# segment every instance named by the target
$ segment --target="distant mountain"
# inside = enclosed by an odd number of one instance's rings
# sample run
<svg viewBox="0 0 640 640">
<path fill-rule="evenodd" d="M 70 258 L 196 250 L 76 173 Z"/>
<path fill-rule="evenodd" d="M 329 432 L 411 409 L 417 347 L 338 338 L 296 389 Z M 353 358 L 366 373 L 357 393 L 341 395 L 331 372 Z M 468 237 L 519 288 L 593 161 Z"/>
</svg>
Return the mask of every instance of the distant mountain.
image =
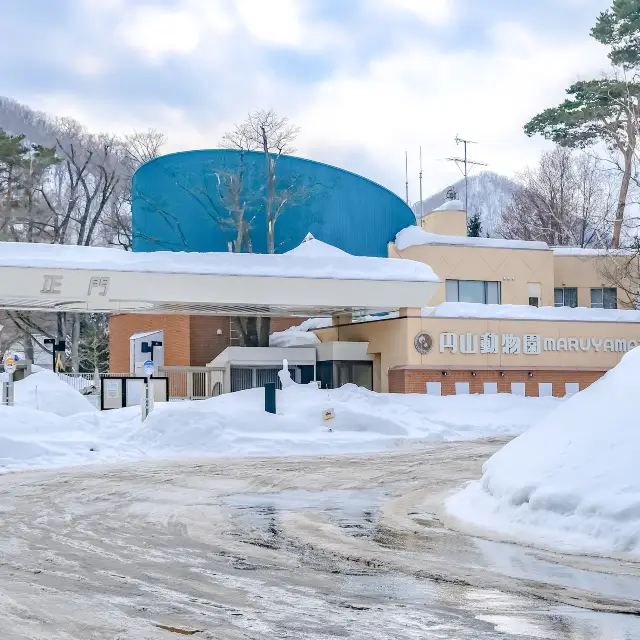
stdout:
<svg viewBox="0 0 640 640">
<path fill-rule="evenodd" d="M 482 223 L 482 235 L 496 237 L 502 210 L 510 200 L 516 185 L 511 179 L 493 172 L 486 171 L 475 175 L 469 176 L 468 180 L 469 190 L 468 206 L 470 215 L 479 212 Z M 457 198 L 464 203 L 465 199 L 465 187 L 464 178 L 423 200 L 422 210 L 425 215 L 444 203 L 447 198 L 447 193 L 452 185 L 457 194 Z M 416 218 L 420 218 L 420 202 L 413 204 L 413 208 Z"/>
</svg>

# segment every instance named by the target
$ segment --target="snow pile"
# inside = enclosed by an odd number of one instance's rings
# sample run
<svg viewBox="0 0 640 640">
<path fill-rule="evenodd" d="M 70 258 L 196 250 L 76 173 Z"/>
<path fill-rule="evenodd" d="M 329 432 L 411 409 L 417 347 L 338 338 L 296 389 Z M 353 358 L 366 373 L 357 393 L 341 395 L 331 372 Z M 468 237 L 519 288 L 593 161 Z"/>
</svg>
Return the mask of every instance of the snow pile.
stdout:
<svg viewBox="0 0 640 640">
<path fill-rule="evenodd" d="M 206 253 L 157 251 L 153 252 L 131 252 L 99 247 L 8 242 L 0 242 L 0 266 L 60 269 L 81 269 L 94 271 L 187 274 L 230 276 L 333 279 L 343 280 L 409 281 L 414 282 L 440 282 L 429 266 L 416 261 L 374 257 L 353 256 L 316 240 L 307 243 L 311 248 L 301 246 L 285 254 L 264 254 L 217 252 Z"/>
<path fill-rule="evenodd" d="M 435 441 L 469 439 L 486 436 L 520 433 L 565 401 L 552 398 L 525 398 L 507 395 L 476 395 L 437 397 L 425 395 L 380 394 L 350 385 L 331 391 L 321 390 L 314 384 L 306 385 L 292 384 L 277 394 L 277 415 L 264 412 L 264 389 L 255 389 L 224 395 L 204 401 L 169 403 L 156 403 L 153 413 L 141 424 L 138 406 L 114 411 L 83 413 L 64 417 L 23 406 L 0 409 L 0 466 L 5 469 L 33 468 L 156 458 L 274 455 L 310 455 L 382 451 L 421 445 Z M 58 390 L 65 403 L 77 402 L 84 409 L 85 398 L 70 388 Z M 336 416 L 326 423 L 322 413 L 332 408 Z M 59 410 L 61 402 L 50 395 L 49 407 Z"/>
<path fill-rule="evenodd" d="M 636 256 L 638 252 L 636 249 L 627 249 L 623 248 L 617 249 L 590 248 L 576 247 L 569 247 L 563 246 L 561 247 L 552 247 L 555 256 L 573 256 L 592 257 L 631 256 Z"/>
<path fill-rule="evenodd" d="M 127 446 L 138 449 L 153 457 L 202 456 L 310 455 L 382 451 L 433 442 L 472 439 L 479 437 L 520 433 L 564 401 L 552 398 L 525 398 L 503 394 L 437 397 L 422 395 L 379 394 L 353 385 L 330 391 L 318 389 L 315 384 L 304 385 L 295 384 L 277 392 L 277 415 L 264 413 L 264 390 L 255 389 L 224 395 L 204 401 L 159 405 L 143 425 L 131 434 Z M 334 408 L 335 419 L 323 422 L 322 412 Z"/>
<path fill-rule="evenodd" d="M 302 257 L 327 257 L 325 258 L 350 256 L 352 255 L 336 247 L 316 239 L 311 233 L 308 233 L 301 244 L 295 248 L 285 253 L 285 255 L 292 255 Z"/>
<path fill-rule="evenodd" d="M 484 464 L 482 481 L 473 483 L 448 501 L 448 509 L 458 519 L 541 545 L 608 553 L 625 551 L 640 555 L 640 476 L 638 464 L 640 445 L 637 398 L 640 375 L 640 347 L 624 356 L 619 365 L 590 387 L 568 400 L 533 428 L 508 444 Z"/>
<path fill-rule="evenodd" d="M 433 211 L 464 211 L 464 206 L 463 202 L 457 199 L 452 200 L 447 200 L 441 205 L 434 209 Z"/>
<path fill-rule="evenodd" d="M 428 232 L 416 226 L 410 226 L 397 233 L 395 240 L 395 247 L 401 251 L 413 246 L 428 245 L 451 245 L 475 247 L 535 250 L 550 250 L 548 245 L 544 242 L 534 241 L 512 240 L 493 238 L 474 237 L 441 235 Z"/>
<path fill-rule="evenodd" d="M 300 325 L 291 327 L 281 332 L 275 332 L 270 335 L 269 344 L 270 347 L 297 347 L 310 346 L 320 344 L 320 340 L 313 331 L 319 329 L 330 327 L 333 322 L 331 318 L 310 318 L 301 323 Z"/>
<path fill-rule="evenodd" d="M 14 401 L 15 407 L 22 407 L 42 411 L 64 417 L 82 413 L 90 413 L 96 411 L 94 407 L 86 398 L 64 381 L 60 380 L 55 373 L 42 369 L 37 372 L 14 384 Z"/>
<path fill-rule="evenodd" d="M 421 317 L 450 318 L 510 319 L 516 320 L 570 321 L 591 322 L 619 322 L 640 323 L 640 311 L 632 310 L 604 309 L 580 307 L 553 307 L 549 306 L 535 307 L 527 305 L 491 304 L 452 302 L 446 302 L 434 307 L 424 307 L 421 311 Z"/>
</svg>

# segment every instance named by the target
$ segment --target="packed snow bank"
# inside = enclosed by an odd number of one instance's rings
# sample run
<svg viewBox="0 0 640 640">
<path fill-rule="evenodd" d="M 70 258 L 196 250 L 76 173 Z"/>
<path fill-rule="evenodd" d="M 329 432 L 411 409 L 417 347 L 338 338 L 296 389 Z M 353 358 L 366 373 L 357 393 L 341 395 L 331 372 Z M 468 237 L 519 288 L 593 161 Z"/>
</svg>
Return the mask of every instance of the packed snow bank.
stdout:
<svg viewBox="0 0 640 640">
<path fill-rule="evenodd" d="M 625 552 L 640 554 L 640 477 L 638 462 L 640 447 L 637 398 L 640 375 L 640 347 L 624 356 L 619 365 L 590 387 L 566 401 L 556 411 L 545 417 L 533 428 L 508 444 L 484 464 L 482 480 L 473 483 L 447 501 L 449 512 L 460 520 L 540 545 L 604 553 Z"/>
<path fill-rule="evenodd" d="M 108 248 L 30 243 L 0 242 L 0 266 L 49 268 L 54 269 L 78 269 L 123 272 L 188 274 L 261 277 L 266 276 L 288 278 L 311 278 L 345 280 L 405 281 L 412 282 L 440 282 L 429 266 L 419 262 L 376 257 L 355 256 L 315 240 L 310 249 L 303 246 L 283 254 L 266 254 L 215 252 L 207 253 L 162 251 L 150 252 L 131 252 Z M 329 257 L 329 249 L 334 249 Z"/>
<path fill-rule="evenodd" d="M 55 373 L 41 369 L 37 372 L 14 384 L 14 398 L 15 406 L 33 409 L 64 417 L 76 414 L 92 412 L 96 411 L 95 407 L 82 395 L 65 382 L 59 379 Z"/>
<path fill-rule="evenodd" d="M 528 305 L 496 304 L 490 304 L 455 302 L 445 302 L 435 307 L 422 307 L 421 312 L 421 317 L 448 318 L 465 318 L 488 319 L 557 321 L 598 322 L 617 322 L 640 323 L 640 311 L 634 310 L 603 309 L 579 307 L 554 307 L 548 306 L 536 307 Z"/>
<path fill-rule="evenodd" d="M 546 251 L 550 250 L 548 245 L 544 242 L 536 241 L 510 240 L 506 239 L 458 236 L 451 236 L 431 233 L 413 225 L 402 230 L 396 235 L 395 244 L 398 250 L 402 251 L 412 246 L 431 245 L 446 245 L 480 247 L 512 249 L 541 250 Z"/>
<path fill-rule="evenodd" d="M 305 237 L 302 243 L 293 249 L 285 253 L 285 255 L 294 255 L 300 257 L 323 257 L 327 258 L 351 256 L 352 255 L 332 245 L 326 243 L 317 239 L 309 232 Z"/>
<path fill-rule="evenodd" d="M 115 411 L 84 413 L 63 418 L 54 414 L 22 407 L 7 408 L 0 412 L 0 465 L 6 469 L 32 468 L 142 459 L 211 456 L 310 455 L 383 451 L 426 444 L 435 441 L 469 439 L 486 436 L 519 433 L 560 405 L 564 401 L 551 398 L 526 398 L 508 395 L 477 395 L 438 397 L 423 395 L 378 394 L 349 384 L 333 391 L 320 390 L 314 385 L 293 385 L 277 393 L 277 415 L 264 413 L 264 390 L 255 389 L 224 395 L 204 401 L 156 404 L 155 410 L 144 423 L 140 423 L 140 409 L 135 407 Z M 323 422 L 323 411 L 334 408 L 335 419 Z"/>
</svg>

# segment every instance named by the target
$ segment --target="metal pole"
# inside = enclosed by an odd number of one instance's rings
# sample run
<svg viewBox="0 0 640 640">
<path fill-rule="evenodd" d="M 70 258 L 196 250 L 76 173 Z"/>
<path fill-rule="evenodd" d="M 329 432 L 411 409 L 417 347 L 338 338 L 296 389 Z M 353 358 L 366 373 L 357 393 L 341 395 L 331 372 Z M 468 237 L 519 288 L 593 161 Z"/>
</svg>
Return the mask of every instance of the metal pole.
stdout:
<svg viewBox="0 0 640 640">
<path fill-rule="evenodd" d="M 422 179 L 422 150 L 420 145 L 420 151 L 419 155 L 420 159 L 419 184 L 420 211 L 420 216 L 422 220 L 424 214 L 423 209 L 423 202 Z"/>
<path fill-rule="evenodd" d="M 8 374 L 7 391 L 7 406 L 14 406 L 14 376 L 13 372 Z"/>
<path fill-rule="evenodd" d="M 409 192 L 408 171 L 408 154 L 406 150 L 405 152 L 405 176 L 406 180 L 405 184 L 406 198 L 406 203 L 408 206 L 409 202 Z"/>
<path fill-rule="evenodd" d="M 465 189 L 465 212 L 468 213 L 468 181 L 467 158 L 467 142 L 465 139 L 464 144 L 464 167 Z"/>
</svg>

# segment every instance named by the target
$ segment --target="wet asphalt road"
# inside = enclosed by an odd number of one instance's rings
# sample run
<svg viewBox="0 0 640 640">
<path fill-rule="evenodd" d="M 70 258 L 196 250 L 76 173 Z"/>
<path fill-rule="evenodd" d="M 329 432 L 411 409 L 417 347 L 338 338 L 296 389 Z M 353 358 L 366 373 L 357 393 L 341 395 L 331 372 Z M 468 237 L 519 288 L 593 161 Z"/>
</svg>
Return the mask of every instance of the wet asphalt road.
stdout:
<svg viewBox="0 0 640 640">
<path fill-rule="evenodd" d="M 187 461 L 10 474 L 0 477 L 0 607 L 2 640 L 33 639 L 114 640 L 173 639 L 190 636 L 206 639 L 339 638 L 366 639 L 488 638 L 609 640 L 640 638 L 640 563 L 556 554 L 461 534 L 447 527 L 440 511 L 443 497 L 480 473 L 481 463 L 505 441 L 488 441 L 441 444 L 422 451 L 310 458 Z"/>
</svg>

